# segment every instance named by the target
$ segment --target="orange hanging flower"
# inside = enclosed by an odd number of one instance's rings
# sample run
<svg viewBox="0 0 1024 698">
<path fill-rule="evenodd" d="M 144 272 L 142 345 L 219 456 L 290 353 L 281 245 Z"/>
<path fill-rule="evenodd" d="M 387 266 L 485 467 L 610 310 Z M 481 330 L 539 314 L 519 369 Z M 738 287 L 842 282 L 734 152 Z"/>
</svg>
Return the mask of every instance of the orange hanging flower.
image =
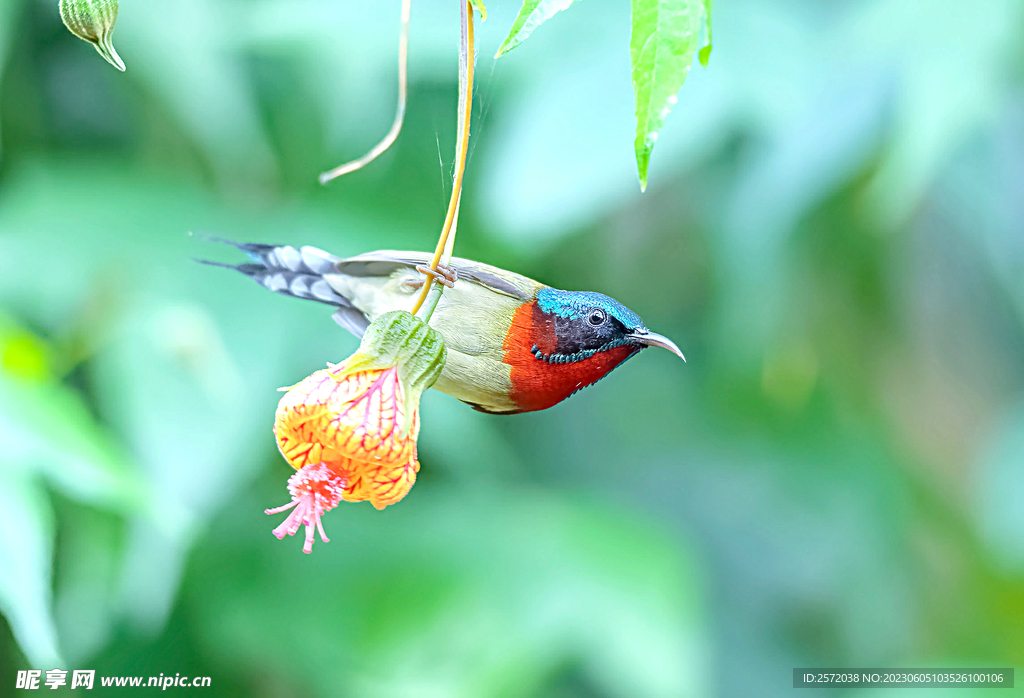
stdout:
<svg viewBox="0 0 1024 698">
<path fill-rule="evenodd" d="M 419 432 L 419 401 L 423 391 L 435 382 L 445 364 L 446 352 L 441 335 L 406 311 L 396 311 L 383 315 L 369 326 L 358 351 L 342 363 L 316 372 L 288 390 L 277 408 L 274 431 L 281 454 L 298 472 L 288 481 L 293 502 L 266 512 L 271 514 L 295 507 L 287 520 L 273 532 L 280 538 L 294 534 L 302 524 L 306 524 L 305 552 L 311 552 L 314 526 L 327 543 L 319 516 L 338 505 L 341 499 L 352 502 L 368 500 L 379 510 L 402 499 L 414 484 L 419 467 L 415 443 Z"/>
</svg>

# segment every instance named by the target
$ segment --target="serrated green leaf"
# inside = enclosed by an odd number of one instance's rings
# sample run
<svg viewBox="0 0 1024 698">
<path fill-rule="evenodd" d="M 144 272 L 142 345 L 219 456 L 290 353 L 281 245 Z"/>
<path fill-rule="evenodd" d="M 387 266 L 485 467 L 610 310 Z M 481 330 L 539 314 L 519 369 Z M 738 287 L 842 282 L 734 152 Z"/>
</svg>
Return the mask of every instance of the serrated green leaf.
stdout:
<svg viewBox="0 0 1024 698">
<path fill-rule="evenodd" d="M 677 93 L 683 84 L 692 63 L 693 54 L 698 50 L 700 27 L 706 11 L 705 0 L 632 0 L 632 28 L 631 41 L 632 77 L 636 100 L 637 128 L 635 146 L 641 190 L 646 188 L 650 156 L 660 130 L 677 99 Z"/>
<path fill-rule="evenodd" d="M 494 57 L 496 58 L 520 45 L 536 28 L 559 11 L 567 9 L 575 0 L 524 0 L 523 5 L 507 37 Z"/>
<path fill-rule="evenodd" d="M 469 0 L 473 8 L 479 13 L 481 17 L 481 21 L 485 21 L 487 17 L 487 9 L 482 0 Z"/>
<path fill-rule="evenodd" d="M 705 45 L 699 50 L 698 57 L 701 64 L 704 68 L 708 67 L 709 60 L 712 50 L 712 13 L 714 0 L 705 0 L 705 11 L 707 32 Z"/>
</svg>

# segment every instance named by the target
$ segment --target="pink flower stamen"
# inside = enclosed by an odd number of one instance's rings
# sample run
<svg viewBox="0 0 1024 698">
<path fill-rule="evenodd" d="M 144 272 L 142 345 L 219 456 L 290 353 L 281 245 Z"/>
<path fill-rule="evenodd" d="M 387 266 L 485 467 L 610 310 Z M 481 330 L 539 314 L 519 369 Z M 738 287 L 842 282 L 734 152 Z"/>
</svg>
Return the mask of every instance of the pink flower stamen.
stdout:
<svg viewBox="0 0 1024 698">
<path fill-rule="evenodd" d="M 329 538 L 325 535 L 321 519 L 322 514 L 336 507 L 341 500 L 346 481 L 322 464 L 309 464 L 295 472 L 288 480 L 288 489 L 293 501 L 282 506 L 265 510 L 265 514 L 274 514 L 293 509 L 287 518 L 273 530 L 273 534 L 281 540 L 286 535 L 294 535 L 303 524 L 306 528 L 303 552 L 311 553 L 314 540 L 314 532 L 318 531 L 323 542 L 329 542 Z"/>
</svg>

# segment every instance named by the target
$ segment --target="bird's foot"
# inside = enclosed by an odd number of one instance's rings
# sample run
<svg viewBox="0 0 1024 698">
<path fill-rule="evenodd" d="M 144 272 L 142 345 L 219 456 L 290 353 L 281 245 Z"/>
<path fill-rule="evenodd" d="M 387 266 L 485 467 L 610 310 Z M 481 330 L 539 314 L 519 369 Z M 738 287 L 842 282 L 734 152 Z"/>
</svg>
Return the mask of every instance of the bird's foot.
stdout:
<svg viewBox="0 0 1024 698">
<path fill-rule="evenodd" d="M 440 283 L 449 288 L 453 288 L 458 279 L 458 274 L 456 268 L 439 264 L 436 270 L 424 265 L 419 265 L 415 267 L 417 271 L 432 277 Z"/>
</svg>

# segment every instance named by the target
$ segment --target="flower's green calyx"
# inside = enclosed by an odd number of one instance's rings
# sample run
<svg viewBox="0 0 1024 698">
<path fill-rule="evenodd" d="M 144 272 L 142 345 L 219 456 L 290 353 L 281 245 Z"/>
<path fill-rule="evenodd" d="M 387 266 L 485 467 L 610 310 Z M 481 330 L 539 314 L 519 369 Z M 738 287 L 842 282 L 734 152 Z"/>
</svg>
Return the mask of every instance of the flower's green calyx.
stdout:
<svg viewBox="0 0 1024 698">
<path fill-rule="evenodd" d="M 65 26 L 76 36 L 92 44 L 104 59 L 122 72 L 126 70 L 125 64 L 115 50 L 112 43 L 112 36 L 118 13 L 118 0 L 60 0 L 60 13 Z"/>
<path fill-rule="evenodd" d="M 353 368 L 357 365 L 364 367 L 380 367 L 397 365 L 400 381 L 417 396 L 434 384 L 444 368 L 447 352 L 441 335 L 418 318 L 405 311 L 393 311 L 380 316 L 370 324 L 363 337 L 359 349 L 352 358 L 361 358 L 353 363 Z"/>
</svg>

